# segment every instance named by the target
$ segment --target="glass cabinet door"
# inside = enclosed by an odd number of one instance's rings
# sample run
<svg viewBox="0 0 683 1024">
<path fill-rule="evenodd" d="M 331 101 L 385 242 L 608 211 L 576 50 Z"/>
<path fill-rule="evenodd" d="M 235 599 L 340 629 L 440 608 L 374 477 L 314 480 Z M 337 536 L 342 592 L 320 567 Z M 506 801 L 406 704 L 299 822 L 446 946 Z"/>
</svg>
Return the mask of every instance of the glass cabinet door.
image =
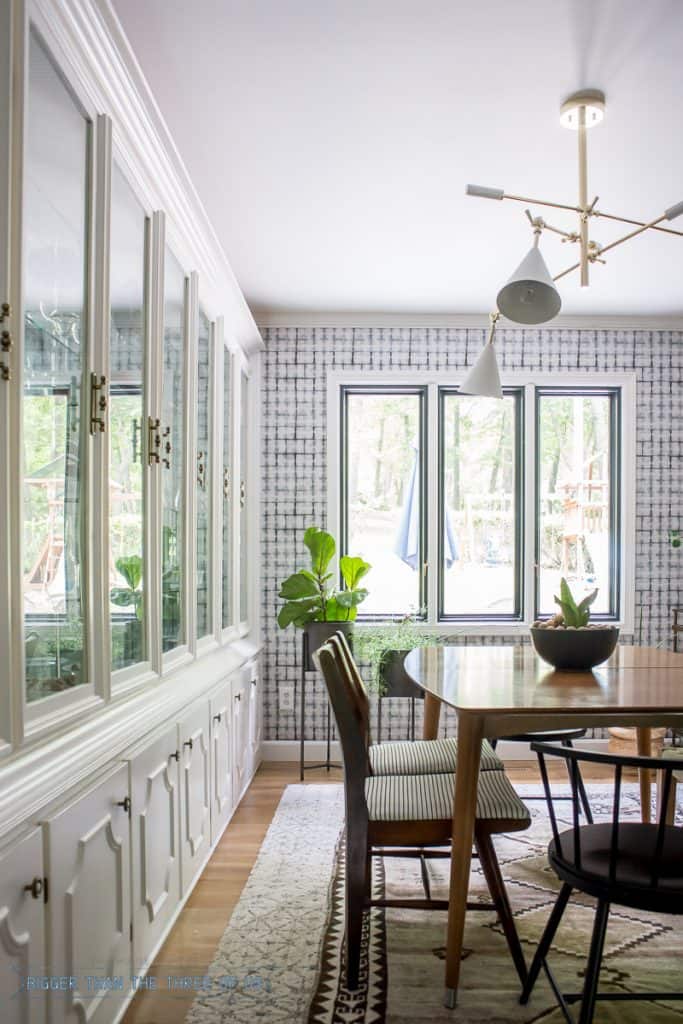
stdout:
<svg viewBox="0 0 683 1024">
<path fill-rule="evenodd" d="M 183 560 L 185 520 L 184 462 L 185 458 L 185 382 L 186 378 L 184 332 L 186 279 L 181 266 L 167 247 L 165 257 L 163 355 L 161 436 L 162 494 L 162 651 L 167 652 L 185 643 L 184 572 Z"/>
<path fill-rule="evenodd" d="M 88 422 L 84 391 L 86 364 L 85 285 L 90 125 L 36 35 L 31 31 L 29 44 L 25 166 L 24 229 L 24 267 L 23 536 L 23 583 L 25 626 L 26 698 L 29 702 L 87 683 L 85 620 L 85 484 L 83 470 Z"/>
<path fill-rule="evenodd" d="M 112 667 L 114 671 L 145 660 L 144 548 L 143 437 L 144 418 L 146 259 L 147 217 L 118 167 L 114 164 L 112 173 L 111 210 L 110 298 L 111 304 L 109 414 L 109 452 L 110 604 Z"/>
<path fill-rule="evenodd" d="M 209 554 L 211 530 L 211 502 L 210 413 L 212 361 L 211 354 L 211 325 L 200 308 L 197 359 L 197 427 L 195 479 L 196 505 L 196 537 L 197 541 L 196 562 L 197 638 L 200 639 L 212 631 L 211 582 L 210 559 Z"/>
<path fill-rule="evenodd" d="M 248 549 L 249 531 L 248 527 L 249 501 L 248 487 L 249 481 L 248 463 L 249 443 L 249 380 L 247 374 L 242 370 L 240 382 L 240 513 L 239 535 L 240 565 L 239 590 L 239 620 L 242 624 L 247 621 L 249 617 L 248 599 L 249 595 L 249 556 Z"/>
<path fill-rule="evenodd" d="M 230 350 L 224 349 L 222 404 L 223 408 L 223 437 L 222 452 L 223 456 L 222 501 L 223 516 L 222 521 L 222 627 L 227 630 L 233 623 L 232 591 L 233 571 L 232 519 L 232 390 L 232 371 Z"/>
</svg>

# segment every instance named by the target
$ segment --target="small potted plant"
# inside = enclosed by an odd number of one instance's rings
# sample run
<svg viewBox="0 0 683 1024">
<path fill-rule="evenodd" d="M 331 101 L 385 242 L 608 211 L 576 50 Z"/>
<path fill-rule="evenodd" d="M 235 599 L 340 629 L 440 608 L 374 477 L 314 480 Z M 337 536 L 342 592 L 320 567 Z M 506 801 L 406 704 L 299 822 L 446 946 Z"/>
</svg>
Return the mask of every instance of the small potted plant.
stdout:
<svg viewBox="0 0 683 1024">
<path fill-rule="evenodd" d="M 328 570 L 336 551 L 336 543 L 331 534 L 313 525 L 304 532 L 304 543 L 310 554 L 310 569 L 302 569 L 287 578 L 281 585 L 279 596 L 286 601 L 278 613 L 278 624 L 283 630 L 290 625 L 306 630 L 309 655 L 307 669 L 313 670 L 311 655 L 339 629 L 350 636 L 359 605 L 367 596 L 368 590 L 358 585 L 372 567 L 361 558 L 346 555 L 341 557 L 339 565 L 345 587 L 341 589 L 334 584 L 334 572 Z"/>
<path fill-rule="evenodd" d="M 384 697 L 423 697 L 423 692 L 405 672 L 404 661 L 407 653 L 415 648 L 432 645 L 439 640 L 436 636 L 421 629 L 414 615 L 408 615 L 400 620 L 366 626 L 357 630 L 354 639 L 354 649 L 359 661 L 368 665 L 370 670 L 368 678 L 369 689 Z"/>
<path fill-rule="evenodd" d="M 590 624 L 590 607 L 599 593 L 597 589 L 577 603 L 572 594 L 566 579 L 562 577 L 559 597 L 553 598 L 562 610 L 549 620 L 534 622 L 531 628 L 532 642 L 538 654 L 557 669 L 586 671 L 607 660 L 616 647 L 619 633 L 618 627 L 608 623 Z"/>
<path fill-rule="evenodd" d="M 133 608 L 135 618 L 125 623 L 124 654 L 126 661 L 135 661 L 141 657 L 142 637 L 143 600 L 144 596 L 142 587 L 143 565 L 142 559 L 138 554 L 116 559 L 115 567 L 126 583 L 127 587 L 113 587 L 110 594 L 110 602 L 120 608 Z"/>
</svg>

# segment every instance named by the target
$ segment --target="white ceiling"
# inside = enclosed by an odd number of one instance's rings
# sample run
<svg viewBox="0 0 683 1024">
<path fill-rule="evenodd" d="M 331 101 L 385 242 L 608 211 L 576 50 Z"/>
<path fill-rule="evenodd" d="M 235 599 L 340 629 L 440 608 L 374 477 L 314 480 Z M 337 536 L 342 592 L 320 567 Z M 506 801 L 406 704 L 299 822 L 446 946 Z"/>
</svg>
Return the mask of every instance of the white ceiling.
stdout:
<svg viewBox="0 0 683 1024">
<path fill-rule="evenodd" d="M 606 121 L 589 133 L 589 190 L 605 211 L 648 220 L 683 198 L 683 2 L 676 0 L 478 0 L 178 0 L 113 0 L 114 6 L 254 314 L 312 312 L 440 314 L 475 313 L 490 310 L 497 291 L 529 246 L 531 237 L 522 206 L 464 197 L 467 181 L 504 188 L 511 193 L 576 202 L 576 135 L 558 125 L 559 101 L 579 87 L 603 88 L 607 96 Z M 652 232 L 611 253 L 607 267 L 595 267 L 591 289 L 580 290 L 576 275 L 562 282 L 563 314 L 662 315 L 683 313 L 683 239 Z M 541 243 L 552 274 L 574 262 L 574 250 L 548 234 Z M 591 237 L 604 244 L 621 234 L 620 226 L 603 221 L 592 226 Z M 567 225 L 564 214 L 546 219 Z"/>
</svg>

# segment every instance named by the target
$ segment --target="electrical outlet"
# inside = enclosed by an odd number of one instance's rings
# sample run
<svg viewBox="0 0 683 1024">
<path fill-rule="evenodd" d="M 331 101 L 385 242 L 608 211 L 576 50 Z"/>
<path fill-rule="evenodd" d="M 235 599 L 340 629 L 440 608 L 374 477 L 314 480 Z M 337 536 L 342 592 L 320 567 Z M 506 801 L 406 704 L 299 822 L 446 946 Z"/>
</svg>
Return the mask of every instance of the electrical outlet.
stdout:
<svg viewBox="0 0 683 1024">
<path fill-rule="evenodd" d="M 279 688 L 279 706 L 282 711 L 294 712 L 294 686 L 285 686 Z"/>
</svg>

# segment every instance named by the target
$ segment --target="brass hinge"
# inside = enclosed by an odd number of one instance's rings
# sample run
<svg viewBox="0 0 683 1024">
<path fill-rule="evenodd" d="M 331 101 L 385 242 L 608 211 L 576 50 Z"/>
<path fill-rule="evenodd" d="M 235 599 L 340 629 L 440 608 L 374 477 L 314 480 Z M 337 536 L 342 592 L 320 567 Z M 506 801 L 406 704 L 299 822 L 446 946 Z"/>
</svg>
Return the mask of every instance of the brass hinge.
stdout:
<svg viewBox="0 0 683 1024">
<path fill-rule="evenodd" d="M 0 350 L 4 353 L 9 353 L 12 348 L 12 338 L 9 329 L 4 329 L 0 334 Z M 0 379 L 7 381 L 11 381 L 11 368 L 9 362 L 0 361 Z M 0 324 L 10 317 L 11 311 L 10 304 L 6 302 L 0 306 Z"/>
<path fill-rule="evenodd" d="M 246 504 L 246 483 L 243 479 L 240 483 L 240 507 L 244 508 Z"/>
<path fill-rule="evenodd" d="M 152 466 L 160 463 L 160 458 L 159 451 L 161 446 L 160 423 L 160 418 L 152 418 L 151 415 L 148 419 L 148 443 L 147 450 L 148 464 Z"/>
<path fill-rule="evenodd" d="M 206 453 L 201 450 L 197 450 L 197 483 L 201 490 L 206 490 L 206 466 L 205 457 Z"/>
<path fill-rule="evenodd" d="M 92 372 L 91 377 L 90 418 L 90 433 L 93 435 L 99 432 L 104 433 L 106 429 L 106 424 L 105 415 L 107 408 L 106 383 L 106 377 Z"/>
<path fill-rule="evenodd" d="M 164 445 L 165 456 L 161 459 L 163 464 L 166 469 L 170 469 L 170 456 L 172 449 L 170 438 L 171 429 L 168 425 L 162 433 L 162 437 L 167 439 Z"/>
<path fill-rule="evenodd" d="M 223 494 L 224 500 L 228 500 L 230 493 L 230 476 L 228 467 L 224 467 L 223 480 Z"/>
</svg>

